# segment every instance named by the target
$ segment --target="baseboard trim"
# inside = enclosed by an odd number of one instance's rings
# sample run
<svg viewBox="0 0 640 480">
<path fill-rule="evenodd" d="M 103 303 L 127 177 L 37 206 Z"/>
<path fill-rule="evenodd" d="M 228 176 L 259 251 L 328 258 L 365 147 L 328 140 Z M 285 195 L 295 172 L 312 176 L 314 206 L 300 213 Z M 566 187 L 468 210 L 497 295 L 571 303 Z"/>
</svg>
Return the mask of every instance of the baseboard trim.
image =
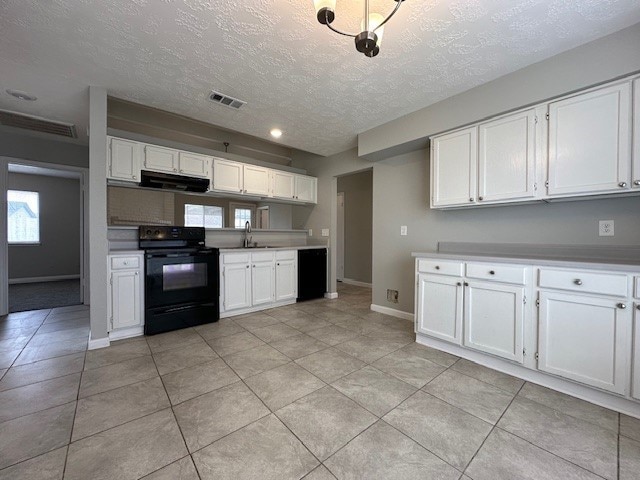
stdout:
<svg viewBox="0 0 640 480">
<path fill-rule="evenodd" d="M 325 298 L 330 299 L 337 299 L 338 297 L 338 293 L 336 292 L 326 292 L 324 295 Z"/>
<path fill-rule="evenodd" d="M 370 309 L 373 311 L 400 318 L 414 322 L 414 314 L 383 306 L 374 304 L 371 304 Z"/>
<path fill-rule="evenodd" d="M 345 278 L 344 277 L 341 281 L 342 283 L 357 286 L 368 288 L 372 288 L 372 284 L 351 279 Z"/>
<path fill-rule="evenodd" d="M 293 299 L 273 303 L 265 304 L 253 307 L 227 311 L 220 311 L 220 318 L 226 318 L 245 314 L 258 312 L 284 306 L 291 305 L 295 304 L 297 300 Z"/>
<path fill-rule="evenodd" d="M 13 279 L 9 279 L 9 284 L 25 284 L 32 283 L 49 282 L 67 280 L 71 280 L 80 279 L 80 274 L 76 275 L 62 275 L 54 276 L 32 277 L 19 278 Z"/>
<path fill-rule="evenodd" d="M 487 367 L 519 378 L 581 399 L 640 419 L 640 403 L 612 394 L 543 373 L 517 364 L 475 351 L 418 333 L 416 333 L 416 342 L 466 359 Z"/>
<path fill-rule="evenodd" d="M 90 337 L 88 344 L 88 350 L 93 350 L 108 347 L 110 346 L 110 341 L 109 337 L 103 337 L 105 338 L 95 339 L 91 339 Z"/>
</svg>

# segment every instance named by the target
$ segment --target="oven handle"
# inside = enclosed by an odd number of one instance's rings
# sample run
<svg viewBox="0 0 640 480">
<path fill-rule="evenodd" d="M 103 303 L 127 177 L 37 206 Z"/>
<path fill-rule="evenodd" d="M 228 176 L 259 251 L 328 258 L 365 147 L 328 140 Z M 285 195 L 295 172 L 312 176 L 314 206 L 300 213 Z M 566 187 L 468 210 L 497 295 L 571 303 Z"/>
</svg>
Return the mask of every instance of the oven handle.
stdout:
<svg viewBox="0 0 640 480">
<path fill-rule="evenodd" d="M 161 312 L 163 313 L 171 313 L 186 310 L 193 309 L 194 307 L 194 305 L 187 305 L 189 306 L 184 306 L 171 308 L 165 309 Z"/>
</svg>

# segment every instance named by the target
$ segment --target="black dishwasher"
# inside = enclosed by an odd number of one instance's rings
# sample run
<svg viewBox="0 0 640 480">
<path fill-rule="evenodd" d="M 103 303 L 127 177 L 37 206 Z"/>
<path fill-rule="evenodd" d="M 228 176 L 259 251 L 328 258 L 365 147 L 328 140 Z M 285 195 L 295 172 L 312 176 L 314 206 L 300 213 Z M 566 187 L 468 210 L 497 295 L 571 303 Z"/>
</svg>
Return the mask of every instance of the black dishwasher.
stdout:
<svg viewBox="0 0 640 480">
<path fill-rule="evenodd" d="M 326 248 L 317 248 L 312 249 L 302 249 L 298 251 L 298 294 L 297 301 L 301 301 L 318 298 L 323 298 L 326 291 L 327 273 L 327 252 Z"/>
</svg>

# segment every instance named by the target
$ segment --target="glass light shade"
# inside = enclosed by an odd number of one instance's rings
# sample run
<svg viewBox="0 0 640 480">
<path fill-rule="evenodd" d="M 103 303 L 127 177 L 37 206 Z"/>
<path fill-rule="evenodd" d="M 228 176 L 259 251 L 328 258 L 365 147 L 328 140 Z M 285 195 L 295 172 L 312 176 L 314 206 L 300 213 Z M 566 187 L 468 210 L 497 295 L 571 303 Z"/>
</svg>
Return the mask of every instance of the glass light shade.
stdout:
<svg viewBox="0 0 640 480">
<path fill-rule="evenodd" d="M 384 17 L 378 13 L 369 13 L 369 31 L 373 31 L 384 21 Z M 380 47 L 381 46 L 384 30 L 384 26 L 375 31 L 378 38 L 376 46 Z M 365 24 L 364 19 L 361 23 L 361 30 L 364 31 L 365 29 Z"/>
<path fill-rule="evenodd" d="M 333 11 L 335 11 L 336 4 L 336 0 L 314 0 L 314 4 L 316 12 L 317 13 L 323 8 L 327 8 Z"/>
</svg>

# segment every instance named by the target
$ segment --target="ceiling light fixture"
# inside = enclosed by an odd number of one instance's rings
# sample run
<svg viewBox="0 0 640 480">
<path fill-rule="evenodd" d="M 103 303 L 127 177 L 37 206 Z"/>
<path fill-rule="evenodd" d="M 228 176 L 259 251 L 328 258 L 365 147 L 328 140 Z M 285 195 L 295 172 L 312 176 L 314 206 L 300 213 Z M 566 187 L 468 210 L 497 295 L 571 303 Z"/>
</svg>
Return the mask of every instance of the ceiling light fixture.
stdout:
<svg viewBox="0 0 640 480">
<path fill-rule="evenodd" d="M 335 12 L 336 0 L 314 0 L 314 4 L 319 22 L 325 25 L 331 30 L 341 35 L 352 37 L 355 39 L 356 49 L 368 57 L 374 57 L 379 53 L 384 29 L 383 26 L 398 10 L 401 4 L 405 0 L 395 0 L 397 4 L 391 13 L 385 19 L 381 14 L 369 12 L 369 0 L 365 0 L 364 15 L 361 26 L 362 32 L 355 34 L 345 33 L 332 26 L 335 16 Z"/>
<path fill-rule="evenodd" d="M 281 137 L 283 133 L 282 130 L 278 129 L 279 128 L 275 128 L 271 130 L 270 133 L 274 138 L 279 138 Z"/>
<path fill-rule="evenodd" d="M 20 90 L 8 89 L 7 88 L 6 93 L 18 99 L 28 101 L 33 101 L 37 100 L 37 97 Z"/>
</svg>

